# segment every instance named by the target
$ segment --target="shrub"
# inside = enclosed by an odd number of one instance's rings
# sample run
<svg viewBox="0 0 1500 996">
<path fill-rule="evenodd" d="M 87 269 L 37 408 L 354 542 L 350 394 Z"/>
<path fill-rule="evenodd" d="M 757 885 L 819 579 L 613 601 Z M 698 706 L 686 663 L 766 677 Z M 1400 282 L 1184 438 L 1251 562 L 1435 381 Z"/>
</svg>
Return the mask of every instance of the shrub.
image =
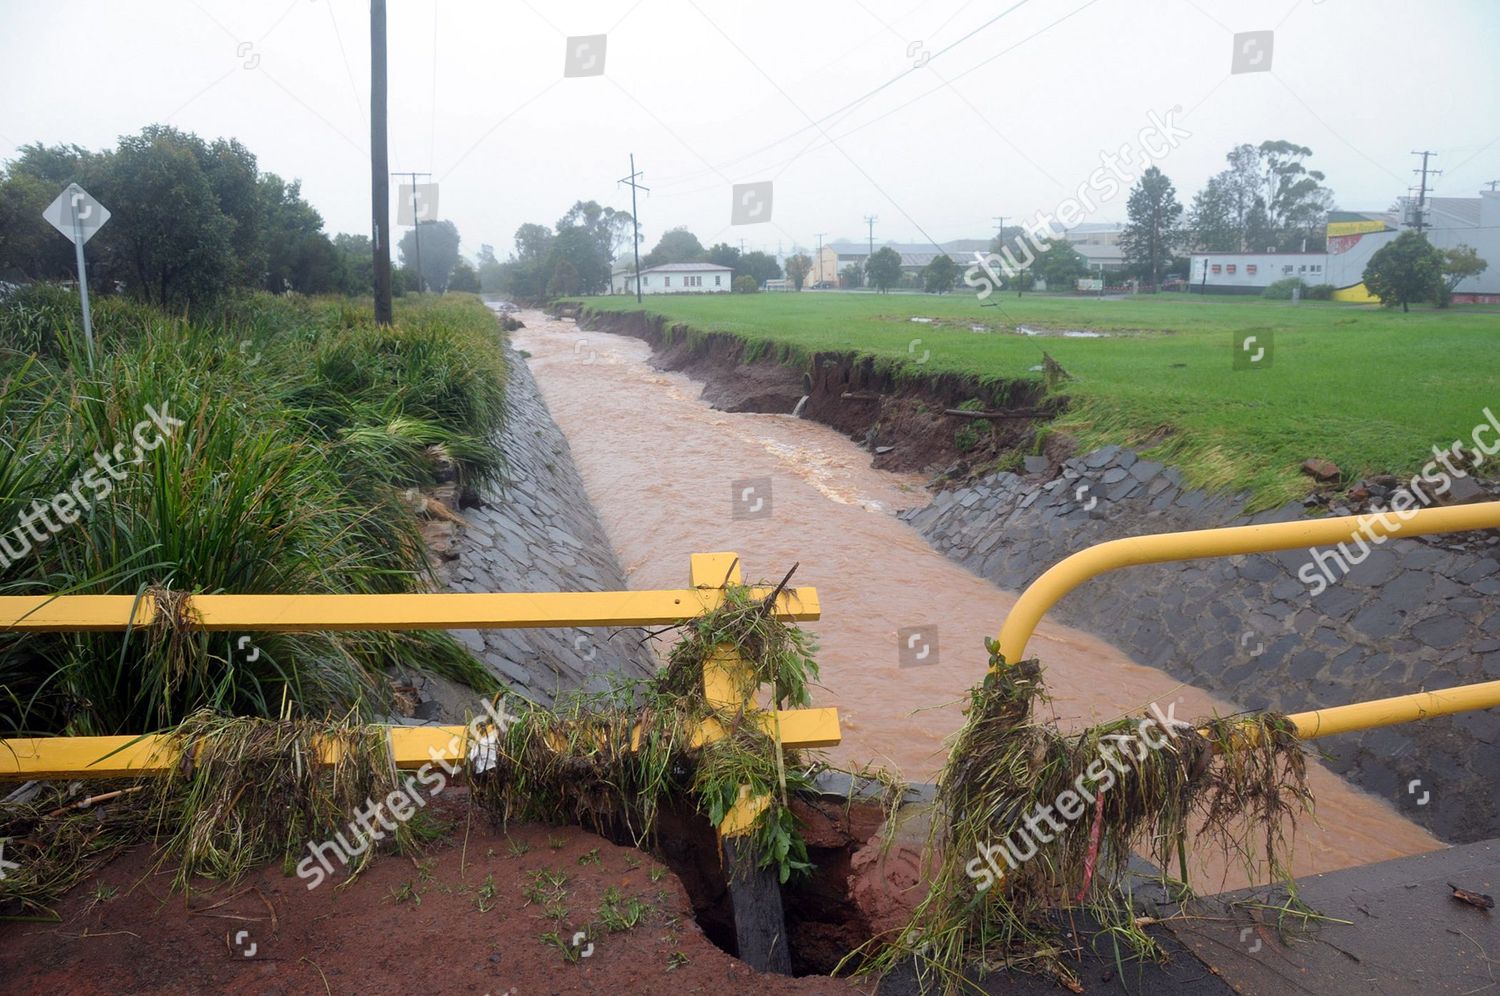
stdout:
<svg viewBox="0 0 1500 996">
<path fill-rule="evenodd" d="M 241 715 L 277 716 L 285 699 L 301 716 L 354 715 L 367 721 L 388 710 L 390 660 L 492 688 L 495 683 L 447 634 L 265 634 L 249 646 L 229 634 L 208 634 L 172 625 L 178 593 L 394 593 L 420 590 L 430 583 L 427 550 L 402 488 L 436 482 L 450 461 L 473 481 L 497 474 L 501 457 L 490 440 L 503 412 L 504 367 L 494 320 L 476 299 L 423 298 L 401 305 L 396 326 L 380 328 L 348 302 L 257 295 L 229 301 L 193 323 L 129 304 L 97 310 L 98 358 L 91 371 L 75 337 L 55 335 L 49 352 L 33 318 L 15 315 L 13 294 L 0 307 L 0 536 L 12 540 L 0 562 L 0 588 L 8 594 L 125 594 L 154 600 L 168 622 L 134 633 L 0 634 L 0 737 L 24 732 L 129 733 L 165 728 L 201 708 Z M 60 525 L 43 540 L 19 542 L 18 521 L 34 503 L 77 491 L 98 454 L 120 447 L 107 490 L 85 483 L 83 515 L 53 505 Z M 132 428 L 148 418 L 148 406 L 183 421 L 152 450 L 137 451 Z"/>
<path fill-rule="evenodd" d="M 753 276 L 747 274 L 734 278 L 732 285 L 732 293 L 756 293 L 758 290 L 758 284 Z"/>
<path fill-rule="evenodd" d="M 1307 286 L 1303 293 L 1303 298 L 1311 300 L 1331 300 L 1336 289 L 1334 285 L 1325 283 Z"/>
<path fill-rule="evenodd" d="M 1296 277 L 1288 277 L 1274 282 L 1265 288 L 1263 292 L 1263 297 L 1275 300 L 1292 300 L 1294 290 L 1300 290 L 1303 297 L 1306 297 L 1307 286 L 1304 281 Z"/>
</svg>

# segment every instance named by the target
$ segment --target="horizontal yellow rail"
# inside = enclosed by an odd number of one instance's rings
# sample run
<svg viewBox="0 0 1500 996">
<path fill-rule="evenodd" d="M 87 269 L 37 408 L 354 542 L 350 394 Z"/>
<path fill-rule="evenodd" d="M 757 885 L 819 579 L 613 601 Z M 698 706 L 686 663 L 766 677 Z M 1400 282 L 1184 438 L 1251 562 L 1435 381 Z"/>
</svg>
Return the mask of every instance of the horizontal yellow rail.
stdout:
<svg viewBox="0 0 1500 996">
<path fill-rule="evenodd" d="M 724 583 L 740 584 L 738 558 L 732 553 L 693 555 L 693 588 L 663 591 L 356 595 L 186 595 L 179 610 L 194 628 L 206 631 L 312 632 L 319 631 L 589 627 L 663 625 L 686 622 L 722 605 Z M 114 778 L 161 774 L 181 762 L 181 741 L 168 734 L 136 736 L 67 737 L 0 740 L 0 778 Z M 153 624 L 158 609 L 152 599 L 130 596 L 0 596 L 0 631 L 33 632 L 119 631 Z M 394 762 L 399 769 L 416 769 L 439 760 L 460 768 L 467 761 L 469 728 L 464 726 L 387 727 Z M 831 747 L 841 743 L 841 730 L 836 708 L 749 712 L 750 718 L 789 749 Z M 810 587 L 784 589 L 775 597 L 774 616 L 784 621 L 813 621 L 821 618 L 818 592 Z M 722 666 L 718 660 L 708 666 L 709 701 L 725 709 Z M 719 722 L 709 719 L 693 734 L 696 747 L 726 734 Z M 323 745 L 323 761 L 333 763 L 343 748 L 337 741 Z M 750 589 L 753 598 L 768 599 L 776 589 L 762 586 Z"/>
<path fill-rule="evenodd" d="M 140 736 L 61 737 L 0 740 L 0 779 L 32 779 L 53 778 L 98 779 L 155 775 L 168 771 L 181 761 L 181 741 L 168 734 Z M 397 726 L 388 728 L 393 759 L 398 768 L 412 770 L 441 760 L 462 768 L 468 759 L 468 726 Z M 782 743 L 787 747 L 813 748 L 836 746 L 842 737 L 836 708 L 812 708 L 753 714 L 754 720 L 769 734 L 774 735 L 774 724 L 779 717 Z M 696 747 L 723 734 L 717 723 L 711 720 L 693 738 Z M 324 749 L 324 763 L 333 763 L 341 749 L 338 744 L 327 744 Z"/>
<path fill-rule="evenodd" d="M 1403 512 L 1349 516 L 1130 537 L 1099 544 L 1066 558 L 1046 571 L 1024 591 L 1005 620 L 999 637 L 1000 651 L 1006 662 L 1020 661 L 1041 617 L 1063 597 L 1092 577 L 1126 566 L 1324 546 L 1351 541 L 1362 532 L 1369 542 L 1413 536 L 1500 528 L 1500 501 Z M 1301 737 L 1308 739 L 1391 725 L 1460 712 L 1500 706 L 1500 681 L 1411 694 L 1290 715 Z"/>
<path fill-rule="evenodd" d="M 294 632 L 376 630 L 603 627 L 677 624 L 717 608 L 724 597 L 721 589 L 606 592 L 269 595 L 186 595 L 182 611 L 197 629 L 214 632 L 235 631 Z M 121 595 L 0 596 L 0 631 L 33 632 L 119 631 L 152 624 L 157 614 L 152 599 Z M 819 596 L 813 587 L 783 590 L 776 603 L 776 618 L 788 621 L 811 621 L 820 618 Z M 772 588 L 754 588 L 751 594 L 762 599 L 771 595 Z"/>
<path fill-rule="evenodd" d="M 1410 722 L 1463 712 L 1500 706 L 1500 680 L 1409 694 L 1294 714 L 1288 716 L 1302 739 L 1310 739 Z"/>
</svg>

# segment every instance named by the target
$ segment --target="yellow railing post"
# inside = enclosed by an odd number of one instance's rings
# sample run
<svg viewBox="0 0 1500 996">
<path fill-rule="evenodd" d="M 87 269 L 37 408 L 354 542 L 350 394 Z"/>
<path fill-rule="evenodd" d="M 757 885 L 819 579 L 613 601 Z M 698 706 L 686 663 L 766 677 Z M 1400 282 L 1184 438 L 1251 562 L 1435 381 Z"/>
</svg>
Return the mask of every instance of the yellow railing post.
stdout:
<svg viewBox="0 0 1500 996">
<path fill-rule="evenodd" d="M 754 795 L 748 785 L 740 785 L 738 800 L 717 827 L 735 924 L 737 947 L 740 957 L 758 970 L 791 975 L 791 963 L 785 937 L 785 918 L 776 869 L 758 867 L 758 856 L 742 842 L 772 801 L 765 795 Z M 747 664 L 736 647 L 724 643 L 715 648 L 704 668 L 704 693 L 708 704 L 725 715 L 758 714 L 754 686 Z M 697 589 L 718 589 L 743 583 L 738 555 L 730 553 L 692 554 L 691 583 Z M 724 735 L 715 722 L 705 737 Z M 766 714 L 774 725 L 779 714 L 774 709 Z"/>
</svg>

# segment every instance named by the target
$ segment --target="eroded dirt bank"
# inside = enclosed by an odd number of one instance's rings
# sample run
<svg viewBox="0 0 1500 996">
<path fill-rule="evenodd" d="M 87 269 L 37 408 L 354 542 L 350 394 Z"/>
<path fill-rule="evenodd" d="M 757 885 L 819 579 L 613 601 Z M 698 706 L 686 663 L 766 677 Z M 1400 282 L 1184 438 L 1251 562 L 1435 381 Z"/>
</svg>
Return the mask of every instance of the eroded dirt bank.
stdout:
<svg viewBox="0 0 1500 996">
<path fill-rule="evenodd" d="M 944 742 L 962 723 L 962 703 L 986 665 L 985 645 L 1015 601 L 1013 596 L 944 557 L 892 514 L 901 507 L 927 504 L 923 477 L 873 470 L 868 453 L 830 427 L 780 414 L 735 414 L 707 405 L 702 385 L 684 373 L 655 369 L 649 340 L 583 330 L 572 322 L 529 311 L 514 343 L 524 351 L 554 417 L 567 436 L 582 479 L 635 588 L 672 588 L 684 583 L 690 553 L 724 549 L 740 554 L 748 577 L 775 579 L 800 561 L 795 583 L 819 588 L 823 620 L 808 627 L 820 640 L 818 704 L 839 707 L 845 739 L 833 756 L 845 763 L 890 765 L 911 780 L 931 780 L 946 757 Z M 1143 711 L 1151 702 L 1174 703 L 1179 717 L 1240 712 L 1241 706 L 1144 666 L 1099 637 L 1045 622 L 1031 645 L 1045 666 L 1053 714 L 1066 729 Z M 1436 849 L 1440 843 L 1394 810 L 1315 764 L 1312 776 L 1322 826 L 1304 821 L 1293 865 L 1302 874 Z M 1204 891 L 1245 882 L 1243 870 L 1226 867 L 1221 855 L 1198 854 L 1195 884 Z M 902 640 L 920 633 L 928 656 L 902 662 Z M 745 486 L 765 486 L 764 504 L 756 510 L 739 501 Z"/>
<path fill-rule="evenodd" d="M 816 353 L 806 363 L 790 364 L 770 354 L 755 354 L 745 342 L 727 333 L 702 333 L 652 314 L 564 310 L 561 317 L 574 317 L 581 327 L 642 339 L 653 347 L 655 365 L 703 382 L 703 400 L 722 411 L 789 414 L 806 395 L 802 417 L 832 427 L 872 451 L 877 470 L 939 472 L 946 478 L 962 479 L 978 468 L 992 468 L 1032 441 L 1034 429 L 1060 411 L 1066 400 L 1045 396 L 1040 381 L 1026 379 L 984 384 L 971 375 L 937 374 L 902 379 L 870 358 L 846 352 Z"/>
</svg>

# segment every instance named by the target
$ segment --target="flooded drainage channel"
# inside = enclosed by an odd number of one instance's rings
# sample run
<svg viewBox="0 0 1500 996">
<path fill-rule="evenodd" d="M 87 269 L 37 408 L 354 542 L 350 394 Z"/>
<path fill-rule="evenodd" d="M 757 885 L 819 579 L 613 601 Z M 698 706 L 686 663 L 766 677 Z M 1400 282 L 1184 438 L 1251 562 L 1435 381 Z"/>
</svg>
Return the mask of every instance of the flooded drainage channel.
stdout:
<svg viewBox="0 0 1500 996">
<path fill-rule="evenodd" d="M 740 555 L 747 580 L 779 579 L 793 563 L 800 563 L 794 583 L 819 589 L 823 620 L 807 626 L 820 642 L 821 677 L 814 704 L 839 707 L 845 740 L 830 753 L 837 764 L 890 766 L 910 781 L 932 782 L 945 759 L 944 740 L 959 728 L 968 690 L 982 675 L 987 659 L 983 639 L 994 634 L 1016 598 L 944 558 L 893 514 L 900 508 L 927 504 L 921 477 L 874 470 L 868 452 L 830 427 L 787 415 L 735 414 L 715 410 L 700 399 L 701 384 L 651 366 L 651 346 L 638 339 L 579 329 L 573 322 L 528 310 L 512 342 L 524 352 L 634 589 L 680 587 L 693 552 L 732 551 Z M 1240 712 L 1239 707 L 1142 665 L 1096 636 L 1045 622 L 1030 646 L 1044 666 L 1053 713 L 1068 730 L 1175 703 L 1178 717 Z M 1309 781 L 1318 803 L 1318 821 L 1304 817 L 1297 831 L 1294 871 L 1303 875 L 1434 850 L 1442 844 L 1384 802 L 1354 788 L 1319 765 L 1311 764 Z M 1245 869 L 1203 849 L 1192 855 L 1193 884 L 1203 893 L 1248 885 Z"/>
</svg>

